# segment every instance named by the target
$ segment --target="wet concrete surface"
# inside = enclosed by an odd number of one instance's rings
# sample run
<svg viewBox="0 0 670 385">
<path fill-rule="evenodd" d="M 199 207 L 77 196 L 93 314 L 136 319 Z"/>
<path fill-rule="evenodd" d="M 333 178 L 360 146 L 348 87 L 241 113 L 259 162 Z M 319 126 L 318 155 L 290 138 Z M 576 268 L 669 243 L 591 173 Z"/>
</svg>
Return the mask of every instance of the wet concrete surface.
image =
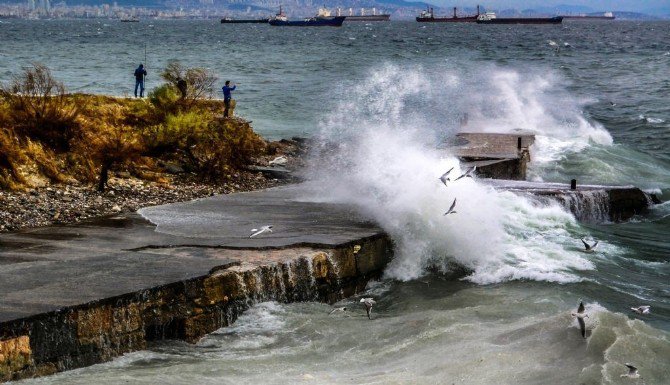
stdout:
<svg viewBox="0 0 670 385">
<path fill-rule="evenodd" d="M 382 234 L 382 230 L 342 206 L 297 200 L 300 187 L 291 186 L 261 191 L 213 197 L 190 202 L 143 209 L 140 213 L 108 217 L 75 225 L 45 227 L 0 235 L 0 323 L 138 291 L 206 275 L 218 267 L 235 262 L 230 253 L 197 252 L 199 248 L 264 249 L 303 245 L 332 247 L 365 238 Z M 251 228 L 272 224 L 274 232 L 249 239 Z M 184 247 L 191 251 L 184 254 Z"/>
</svg>

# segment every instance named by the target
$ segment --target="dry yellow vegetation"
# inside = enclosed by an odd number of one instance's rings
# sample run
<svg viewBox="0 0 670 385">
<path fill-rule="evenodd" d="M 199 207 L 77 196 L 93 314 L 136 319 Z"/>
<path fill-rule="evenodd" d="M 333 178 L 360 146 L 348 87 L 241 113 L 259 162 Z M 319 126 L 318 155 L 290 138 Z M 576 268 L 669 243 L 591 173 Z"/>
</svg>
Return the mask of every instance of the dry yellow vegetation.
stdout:
<svg viewBox="0 0 670 385">
<path fill-rule="evenodd" d="M 100 190 L 104 189 L 108 172 L 121 169 L 139 178 L 154 178 L 163 171 L 159 164 L 176 163 L 205 179 L 215 182 L 249 163 L 253 157 L 260 155 L 266 150 L 266 143 L 245 120 L 237 119 L 222 119 L 220 115 L 223 107 L 220 101 L 198 98 L 183 99 L 173 85 L 168 83 L 152 91 L 147 99 L 133 99 L 81 94 L 67 94 L 63 85 L 53 79 L 47 67 L 34 65 L 3 86 L 0 92 L 0 188 L 16 189 L 48 183 L 74 183 L 97 184 Z"/>
</svg>

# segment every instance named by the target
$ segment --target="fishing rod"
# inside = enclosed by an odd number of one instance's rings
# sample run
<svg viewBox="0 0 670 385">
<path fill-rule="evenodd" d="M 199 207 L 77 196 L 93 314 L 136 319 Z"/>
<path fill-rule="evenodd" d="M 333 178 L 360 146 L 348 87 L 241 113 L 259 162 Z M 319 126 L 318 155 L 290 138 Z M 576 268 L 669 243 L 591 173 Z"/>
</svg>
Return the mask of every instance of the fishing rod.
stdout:
<svg viewBox="0 0 670 385">
<path fill-rule="evenodd" d="M 144 47 L 144 59 L 145 71 L 148 66 L 147 59 L 147 45 L 145 40 Z M 146 75 L 143 74 L 143 86 L 145 89 L 145 91 L 147 87 L 146 80 Z"/>
</svg>

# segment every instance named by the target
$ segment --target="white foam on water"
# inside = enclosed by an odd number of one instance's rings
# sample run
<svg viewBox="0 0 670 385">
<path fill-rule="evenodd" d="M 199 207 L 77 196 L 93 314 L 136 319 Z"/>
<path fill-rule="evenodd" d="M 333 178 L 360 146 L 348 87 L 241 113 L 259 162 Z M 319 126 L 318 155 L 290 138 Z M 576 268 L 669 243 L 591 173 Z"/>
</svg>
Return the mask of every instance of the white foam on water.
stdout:
<svg viewBox="0 0 670 385">
<path fill-rule="evenodd" d="M 561 85 L 550 76 L 523 76 L 515 71 L 487 67 L 478 75 L 493 80 L 485 84 L 486 90 L 455 73 L 429 74 L 420 68 L 389 66 L 372 72 L 366 82 L 347 90 L 347 96 L 323 122 L 321 139 L 308 174 L 313 186 L 311 196 L 315 199 L 354 205 L 382 226 L 396 241 L 395 258 L 386 271 L 387 276 L 403 280 L 414 279 L 424 274 L 427 268 L 435 266 L 446 270 L 454 261 L 472 271 L 467 279 L 482 284 L 518 279 L 570 282 L 581 280 L 575 271 L 595 268 L 593 264 L 574 248 L 574 241 L 567 229 L 577 227 L 573 217 L 556 204 L 539 205 L 511 193 L 500 193 L 469 178 L 450 183 L 447 189 L 437 178 L 453 166 L 452 179 L 463 172 L 456 159 L 436 145 L 460 118 L 458 103 L 468 106 L 468 128 L 505 132 L 518 128 L 531 129 L 550 138 L 547 143 L 564 143 L 571 148 L 594 141 L 611 143 L 611 138 L 606 131 L 587 122 L 579 111 L 579 101 L 569 97 Z M 538 158 L 552 159 L 552 151 L 562 152 L 562 145 L 540 147 Z M 457 214 L 443 215 L 455 197 Z"/>
</svg>

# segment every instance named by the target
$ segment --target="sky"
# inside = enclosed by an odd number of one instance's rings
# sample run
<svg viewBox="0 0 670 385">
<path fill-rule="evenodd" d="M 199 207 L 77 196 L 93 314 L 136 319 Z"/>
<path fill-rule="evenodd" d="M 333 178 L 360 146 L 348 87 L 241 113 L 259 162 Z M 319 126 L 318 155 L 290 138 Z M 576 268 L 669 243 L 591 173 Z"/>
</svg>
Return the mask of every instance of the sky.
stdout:
<svg viewBox="0 0 670 385">
<path fill-rule="evenodd" d="M 628 11 L 647 12 L 657 10 L 670 8 L 670 0 L 478 0 L 434 0 L 429 2 L 442 6 L 462 6 L 473 7 L 480 4 L 490 9 L 502 9 L 511 8 L 522 9 L 542 7 L 551 7 L 559 5 L 569 5 L 586 6 L 597 11 Z"/>
</svg>

